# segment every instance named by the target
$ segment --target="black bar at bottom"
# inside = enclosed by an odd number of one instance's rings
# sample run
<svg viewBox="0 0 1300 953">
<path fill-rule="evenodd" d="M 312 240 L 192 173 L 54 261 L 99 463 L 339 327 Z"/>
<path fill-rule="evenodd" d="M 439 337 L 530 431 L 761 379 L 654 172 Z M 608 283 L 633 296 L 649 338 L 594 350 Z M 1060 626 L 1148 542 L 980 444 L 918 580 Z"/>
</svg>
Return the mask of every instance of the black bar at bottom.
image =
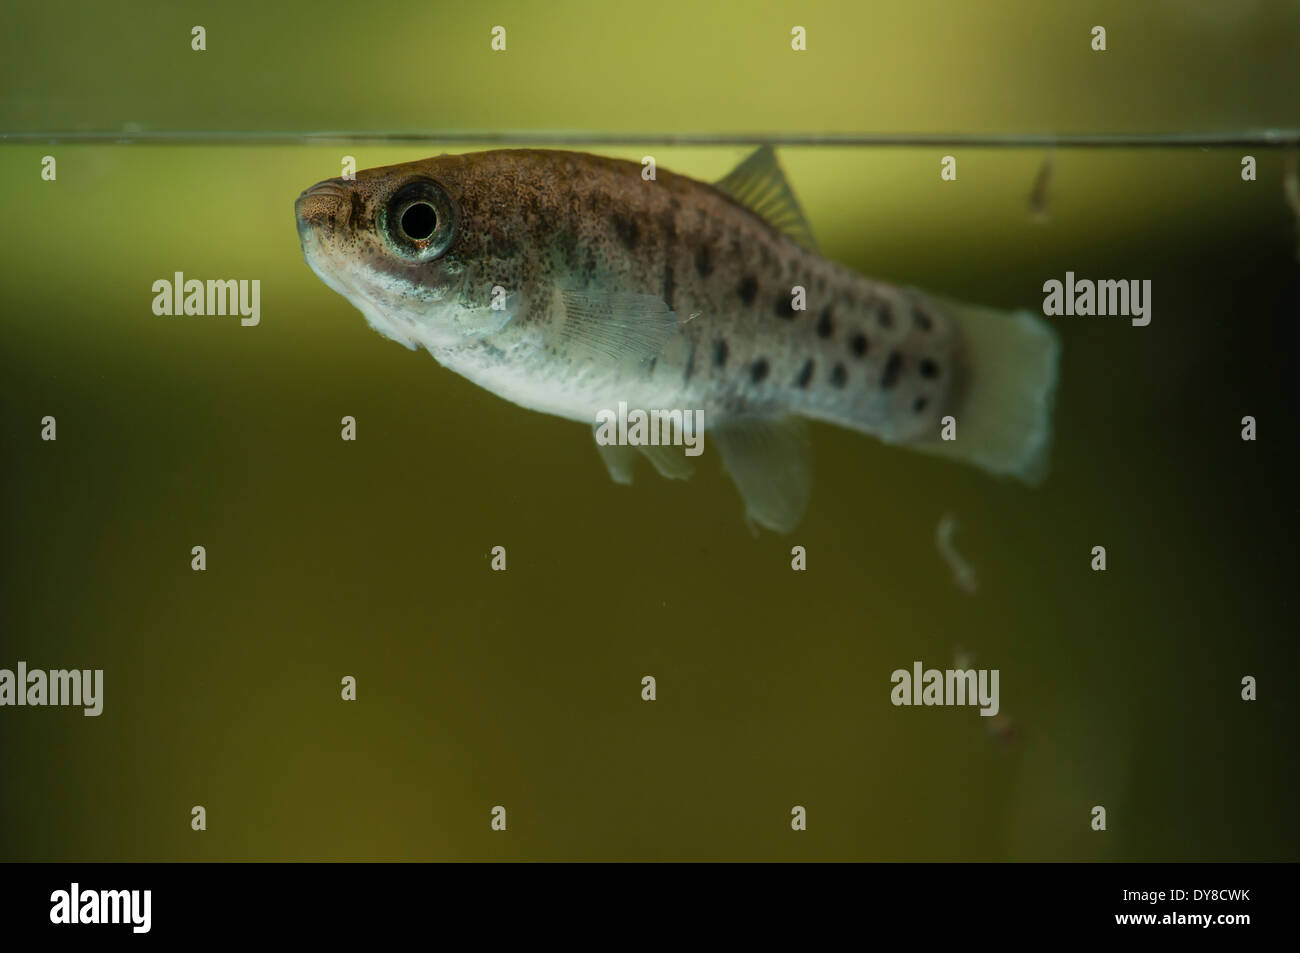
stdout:
<svg viewBox="0 0 1300 953">
<path fill-rule="evenodd" d="M 684 934 L 725 932 L 731 942 L 746 934 L 809 940 L 841 927 L 862 940 L 900 933 L 931 940 L 1042 936 L 1044 930 L 1082 936 L 1186 939 L 1195 934 L 1230 942 L 1235 938 L 1293 934 L 1291 900 L 1295 866 L 1219 864 L 346 864 L 59 864 L 5 865 L 7 888 L 0 892 L 0 919 L 6 939 L 24 936 L 44 940 L 158 942 L 279 937 L 296 939 L 397 938 L 415 929 L 458 942 L 497 939 L 503 930 L 519 927 L 539 942 L 551 938 L 658 936 L 663 943 Z"/>
</svg>

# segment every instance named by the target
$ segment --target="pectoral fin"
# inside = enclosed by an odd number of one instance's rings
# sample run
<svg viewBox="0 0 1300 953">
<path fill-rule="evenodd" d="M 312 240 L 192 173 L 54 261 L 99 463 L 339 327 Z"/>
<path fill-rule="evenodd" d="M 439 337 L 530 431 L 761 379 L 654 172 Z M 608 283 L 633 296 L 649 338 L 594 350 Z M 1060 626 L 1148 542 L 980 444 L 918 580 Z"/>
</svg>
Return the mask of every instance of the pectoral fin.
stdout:
<svg viewBox="0 0 1300 953">
<path fill-rule="evenodd" d="M 561 290 L 556 291 L 554 333 L 559 343 L 573 354 L 599 360 L 641 364 L 657 356 L 678 327 L 677 316 L 662 299 L 653 295 Z"/>
<path fill-rule="evenodd" d="M 806 422 L 800 418 L 788 417 L 778 420 L 763 419 L 732 421 L 713 429 L 711 437 L 721 456 L 724 468 L 731 476 L 744 501 L 746 520 L 754 530 L 755 524 L 783 533 L 793 532 L 805 512 L 811 492 L 811 449 Z"/>
</svg>

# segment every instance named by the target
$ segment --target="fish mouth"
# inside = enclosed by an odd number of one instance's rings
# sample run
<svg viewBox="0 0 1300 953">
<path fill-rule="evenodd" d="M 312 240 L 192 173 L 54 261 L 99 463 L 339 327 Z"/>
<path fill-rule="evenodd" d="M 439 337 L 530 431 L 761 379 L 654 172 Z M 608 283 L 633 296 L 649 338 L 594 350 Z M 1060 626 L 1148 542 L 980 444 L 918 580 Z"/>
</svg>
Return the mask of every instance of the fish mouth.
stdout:
<svg viewBox="0 0 1300 953">
<path fill-rule="evenodd" d="M 333 228 L 337 221 L 337 214 L 348 204 L 348 194 L 335 178 L 319 182 L 303 191 L 295 201 L 295 213 L 298 232 L 305 251 L 308 238 L 319 228 Z"/>
</svg>

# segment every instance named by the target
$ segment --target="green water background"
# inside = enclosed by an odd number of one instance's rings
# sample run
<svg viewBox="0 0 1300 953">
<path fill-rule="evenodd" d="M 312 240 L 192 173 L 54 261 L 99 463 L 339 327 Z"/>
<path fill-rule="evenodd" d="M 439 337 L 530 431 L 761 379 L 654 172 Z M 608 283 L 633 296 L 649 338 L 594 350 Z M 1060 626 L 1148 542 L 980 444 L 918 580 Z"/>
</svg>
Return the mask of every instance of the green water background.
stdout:
<svg viewBox="0 0 1300 953">
<path fill-rule="evenodd" d="M 292 199 L 353 154 L 360 168 L 423 157 L 444 146 L 95 146 L 27 142 L 0 146 L 0 291 L 0 666 L 104 668 L 106 710 L 0 708 L 0 858 L 26 860 L 379 859 L 1296 859 L 1295 404 L 1296 226 L 1281 197 L 1282 153 L 1258 149 L 1259 181 L 1240 180 L 1241 149 L 1057 150 L 1048 223 L 1032 223 L 1025 208 L 1042 150 L 960 150 L 957 182 L 939 182 L 939 149 L 786 148 L 781 158 L 827 255 L 866 274 L 997 307 L 1037 307 L 1049 277 L 1150 278 L 1155 311 L 1146 329 L 1119 318 L 1054 318 L 1064 345 L 1051 480 L 1036 491 L 826 427 L 814 428 L 816 480 L 810 513 L 793 537 L 747 534 L 734 488 L 712 461 L 684 485 L 641 471 L 633 488 L 611 484 L 583 427 L 521 410 L 380 337 L 301 262 Z M 602 4 L 134 5 L 132 16 L 80 4 L 21 7 L 0 45 L 4 132 L 84 130 L 557 129 L 696 131 L 1183 131 L 1297 124 L 1300 7 L 1295 4 L 1079 4 L 1067 10 L 937 3 L 623 7 Z M 914 662 L 949 668 L 959 647 L 1001 674 L 1001 702 L 1016 737 L 995 739 L 973 710 L 892 707 L 889 674 Z M 178 270 L 193 278 L 260 278 L 262 320 L 153 316 L 151 283 Z M 601 151 L 714 180 L 746 150 L 647 146 Z M 974 597 L 955 587 L 933 541 L 945 511 L 961 521 L 956 543 L 982 581 Z M 788 51 L 793 23 L 809 27 L 808 53 Z M 1110 51 L 1087 49 L 1092 24 L 1108 26 Z M 191 24 L 208 26 L 208 52 L 189 51 Z M 488 30 L 507 25 L 508 52 L 491 54 Z M 509 571 L 489 572 L 491 546 L 507 546 Z M 338 699 L 343 674 L 358 678 L 358 702 Z M 488 829 L 493 805 L 508 808 L 508 832 Z M 1239 700 L 1245 674 L 1259 678 L 1259 701 Z M 791 806 L 808 808 L 808 831 L 790 831 Z M 338 439 L 343 414 L 358 419 L 356 443 Z M 1109 570 L 1089 570 L 1092 546 L 1107 546 Z M 1244 414 L 1259 418 L 1257 442 L 1239 439 Z M 208 831 L 189 830 L 193 804 L 207 807 Z M 808 572 L 789 569 L 794 544 L 808 548 Z M 58 418 L 58 442 L 39 440 L 44 415 Z M 58 181 L 40 180 L 41 156 L 57 157 Z M 658 678 L 658 701 L 639 699 L 644 674 Z M 190 571 L 190 547 L 202 544 L 209 570 Z M 1088 827 L 1096 804 L 1109 811 L 1106 833 Z"/>
</svg>

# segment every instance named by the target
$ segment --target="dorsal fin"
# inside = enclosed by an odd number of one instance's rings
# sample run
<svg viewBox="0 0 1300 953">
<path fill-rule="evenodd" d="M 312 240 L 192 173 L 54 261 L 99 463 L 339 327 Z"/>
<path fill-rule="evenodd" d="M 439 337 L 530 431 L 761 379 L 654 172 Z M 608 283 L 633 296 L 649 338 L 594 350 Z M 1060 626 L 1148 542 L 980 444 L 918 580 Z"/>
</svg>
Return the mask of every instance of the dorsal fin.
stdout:
<svg viewBox="0 0 1300 953">
<path fill-rule="evenodd" d="M 817 247 L 812 231 L 778 163 L 775 152 L 771 145 L 764 145 L 757 149 L 714 186 L 740 204 L 755 213 L 766 222 L 805 248 L 816 251 Z"/>
</svg>

